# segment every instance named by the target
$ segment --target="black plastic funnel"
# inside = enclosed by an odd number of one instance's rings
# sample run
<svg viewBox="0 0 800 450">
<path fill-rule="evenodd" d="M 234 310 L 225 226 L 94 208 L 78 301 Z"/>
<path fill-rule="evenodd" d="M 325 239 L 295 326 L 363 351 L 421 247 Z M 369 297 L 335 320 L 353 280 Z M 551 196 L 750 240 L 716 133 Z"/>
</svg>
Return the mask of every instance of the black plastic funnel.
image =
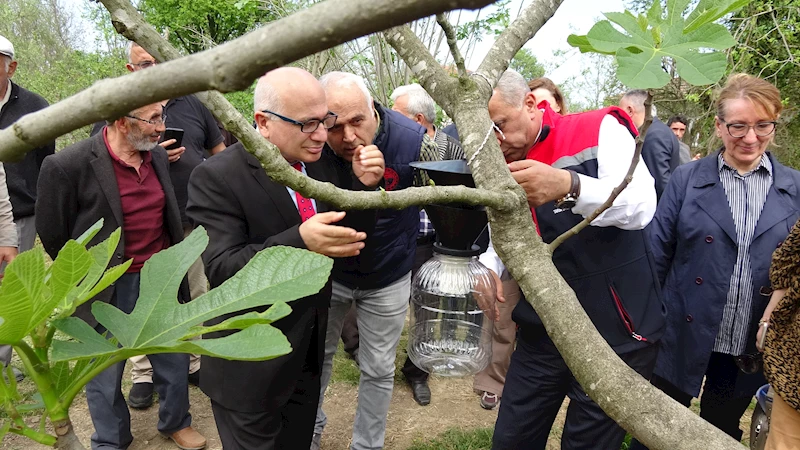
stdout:
<svg viewBox="0 0 800 450">
<path fill-rule="evenodd" d="M 431 204 L 424 207 L 436 231 L 438 243 L 443 247 L 454 250 L 473 252 L 473 244 L 485 227 L 488 221 L 484 206 L 472 206 L 464 204 L 451 204 L 445 205 Z M 463 185 L 469 187 L 476 187 L 469 168 L 465 160 L 449 160 L 447 161 L 421 162 L 414 162 L 410 164 L 414 168 L 425 170 L 434 183 L 441 186 L 454 185 Z"/>
</svg>

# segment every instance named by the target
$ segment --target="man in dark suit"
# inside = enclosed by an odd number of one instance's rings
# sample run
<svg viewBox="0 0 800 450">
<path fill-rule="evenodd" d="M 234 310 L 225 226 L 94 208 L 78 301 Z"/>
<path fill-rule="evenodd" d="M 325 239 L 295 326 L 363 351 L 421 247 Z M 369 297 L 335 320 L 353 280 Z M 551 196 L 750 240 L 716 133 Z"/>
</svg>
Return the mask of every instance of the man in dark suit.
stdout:
<svg viewBox="0 0 800 450">
<path fill-rule="evenodd" d="M 659 201 L 672 173 L 680 164 L 680 147 L 678 139 L 670 129 L 653 114 L 653 120 L 647 131 L 641 153 L 641 157 L 654 179 L 657 197 Z M 633 90 L 626 93 L 620 101 L 619 106 L 628 113 L 638 130 L 643 125 L 645 117 L 644 103 L 647 97 L 647 92 L 643 90 Z"/>
<path fill-rule="evenodd" d="M 365 230 L 375 213 L 346 213 L 353 228 L 340 225 L 345 213 L 332 211 L 327 204 L 303 197 L 298 193 L 270 179 L 257 160 L 239 143 L 210 158 L 195 169 L 190 178 L 187 214 L 194 225 L 205 226 L 211 243 L 202 256 L 211 287 L 220 285 L 239 271 L 258 251 L 278 244 L 302 248 L 332 257 L 356 256 L 364 246 Z M 293 349 L 290 354 L 269 361 L 255 362 L 231 361 L 203 356 L 200 387 L 209 396 L 222 443 L 226 450 L 261 450 L 310 448 L 320 387 L 320 379 L 331 287 L 329 282 L 318 294 L 291 302 L 292 313 L 274 324 L 286 335 Z M 270 72 L 260 79 L 255 90 L 255 119 L 259 133 L 278 148 L 283 158 L 296 169 L 312 178 L 342 187 L 365 190 L 375 188 L 383 177 L 384 164 L 382 155 L 375 146 L 360 146 L 351 164 L 342 165 L 323 149 L 330 128 L 336 123 L 336 116 L 329 111 L 323 89 L 311 74 L 299 68 L 281 68 Z M 228 317 L 224 316 L 206 323 L 215 325 Z M 226 333 L 211 333 L 216 338 Z"/>
<path fill-rule="evenodd" d="M 113 285 L 77 309 L 76 315 L 89 323 L 99 332 L 104 332 L 91 313 L 91 302 L 100 301 L 109 302 L 127 314 L 133 310 L 139 293 L 140 271 L 146 261 L 155 253 L 181 241 L 183 234 L 178 206 L 170 179 L 166 151 L 156 144 L 164 127 L 162 105 L 157 103 L 134 110 L 127 115 L 109 122 L 102 132 L 46 158 L 43 163 L 38 183 L 39 198 L 36 204 L 36 227 L 46 252 L 54 259 L 67 240 L 78 237 L 101 218 L 105 221 L 101 230 L 89 243 L 94 245 L 106 239 L 117 228 L 122 228 L 122 234 L 110 265 L 117 265 L 131 258 L 131 266 Z M 185 354 L 163 354 L 149 356 L 159 375 L 155 381 L 160 400 L 158 429 L 165 436 L 171 439 L 182 449 L 199 449 L 205 447 L 206 439 L 192 428 L 189 407 L 187 372 L 190 358 Z M 95 430 L 91 440 L 92 449 L 125 449 L 131 444 L 130 417 L 121 389 L 121 380 L 125 363 L 120 362 L 101 373 L 86 385 L 86 395 Z M 184 282 L 179 300 L 189 300 L 188 288 Z"/>
</svg>

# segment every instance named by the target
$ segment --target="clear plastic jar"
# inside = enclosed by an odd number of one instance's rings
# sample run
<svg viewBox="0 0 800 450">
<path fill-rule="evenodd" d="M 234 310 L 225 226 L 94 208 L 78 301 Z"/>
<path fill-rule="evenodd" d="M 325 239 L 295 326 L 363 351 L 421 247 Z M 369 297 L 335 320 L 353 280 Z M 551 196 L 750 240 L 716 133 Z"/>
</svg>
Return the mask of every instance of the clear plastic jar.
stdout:
<svg viewBox="0 0 800 450">
<path fill-rule="evenodd" d="M 408 342 L 408 355 L 417 367 L 429 373 L 445 376 L 463 376 L 476 374 L 487 366 L 491 358 L 493 326 L 495 313 L 496 285 L 488 268 L 479 262 L 474 251 L 453 250 L 444 248 L 437 244 L 434 248 L 434 256 L 419 269 L 412 283 L 412 311 Z"/>
</svg>

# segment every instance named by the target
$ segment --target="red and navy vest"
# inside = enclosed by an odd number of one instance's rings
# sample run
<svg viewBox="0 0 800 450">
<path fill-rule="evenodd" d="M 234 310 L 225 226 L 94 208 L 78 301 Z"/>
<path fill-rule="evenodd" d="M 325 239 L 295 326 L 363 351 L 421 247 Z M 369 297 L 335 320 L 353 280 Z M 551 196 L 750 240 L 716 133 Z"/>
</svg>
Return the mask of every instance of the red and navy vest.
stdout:
<svg viewBox="0 0 800 450">
<path fill-rule="evenodd" d="M 653 259 L 644 230 L 625 230 L 615 227 L 600 227 L 590 226 L 561 244 L 553 254 L 553 260 L 560 273 L 575 292 L 578 299 L 598 330 L 617 353 L 622 353 L 640 348 L 660 338 L 665 328 L 665 312 Z M 543 108 L 542 131 L 537 141 L 529 151 L 526 157 L 563 169 L 570 169 L 580 174 L 596 178 L 598 174 L 597 152 L 601 121 L 607 116 L 612 116 L 630 131 L 632 136 L 637 136 L 637 131 L 628 115 L 617 107 L 563 116 L 554 112 L 545 104 L 539 104 Z M 550 202 L 533 210 L 542 239 L 548 243 L 580 222 L 584 218 L 567 210 L 554 211 L 556 202 Z M 513 313 L 513 319 L 521 328 L 520 336 L 524 339 L 528 328 L 539 334 L 542 321 L 527 301 L 520 301 Z"/>
</svg>

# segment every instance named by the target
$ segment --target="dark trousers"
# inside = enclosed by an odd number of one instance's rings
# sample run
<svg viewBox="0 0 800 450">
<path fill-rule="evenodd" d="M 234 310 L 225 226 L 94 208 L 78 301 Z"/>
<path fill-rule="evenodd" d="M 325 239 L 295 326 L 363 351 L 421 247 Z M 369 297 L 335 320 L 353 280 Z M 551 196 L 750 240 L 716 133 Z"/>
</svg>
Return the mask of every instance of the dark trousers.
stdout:
<svg viewBox="0 0 800 450">
<path fill-rule="evenodd" d="M 273 411 L 242 412 L 229 409 L 212 400 L 212 409 L 222 445 L 224 450 L 285 450 L 308 449 L 312 442 L 321 387 L 320 377 L 322 358 L 324 354 L 323 339 L 320 335 L 325 336 L 327 320 L 327 310 L 321 316 L 318 322 L 322 326 L 314 326 L 307 345 L 300 344 L 293 351 L 297 352 L 305 351 L 305 360 L 295 380 L 294 388 L 286 401 Z"/>
<path fill-rule="evenodd" d="M 90 413 L 95 430 L 91 438 L 91 449 L 126 449 L 131 443 L 133 439 L 130 429 L 130 414 L 121 390 L 121 382 L 125 365 L 124 361 L 110 367 L 91 380 L 86 386 L 86 395 Z M 158 354 L 148 355 L 154 370 L 153 380 L 155 389 L 159 396 L 159 419 L 157 427 L 162 434 L 171 434 L 191 425 L 191 417 L 189 413 L 188 378 L 189 354 Z M 126 273 L 116 281 L 112 304 L 125 313 L 130 313 L 134 308 L 139 292 L 139 273 Z M 99 323 L 95 329 L 102 334 L 107 330 Z"/>
<path fill-rule="evenodd" d="M 619 449 L 626 432 L 604 413 L 600 407 L 589 398 L 572 374 L 542 327 L 520 331 L 516 350 L 512 355 L 493 439 L 493 450 L 529 450 L 544 449 L 554 420 L 566 396 L 571 398 L 561 440 L 561 449 Z M 619 355 L 629 366 L 646 378 L 651 375 L 658 351 L 657 344 Z"/>
<path fill-rule="evenodd" d="M 416 254 L 414 264 L 412 268 L 412 280 L 421 266 L 427 261 L 432 258 L 433 252 L 433 239 L 421 242 L 418 240 L 416 250 Z M 428 380 L 430 374 L 415 366 L 407 355 L 404 365 L 401 370 L 404 376 L 409 383 L 421 381 L 423 382 Z"/>
<path fill-rule="evenodd" d="M 734 396 L 735 388 L 739 371 L 733 356 L 714 352 L 709 360 L 702 395 L 700 399 L 700 416 L 739 442 L 744 434 L 740 428 L 740 420 L 750 404 L 752 399 L 752 395 L 741 397 Z M 690 406 L 692 397 L 662 378 L 655 375 L 652 378 L 651 383 L 675 400 L 686 407 Z M 634 439 L 630 450 L 647 450 L 645 446 Z"/>
</svg>

